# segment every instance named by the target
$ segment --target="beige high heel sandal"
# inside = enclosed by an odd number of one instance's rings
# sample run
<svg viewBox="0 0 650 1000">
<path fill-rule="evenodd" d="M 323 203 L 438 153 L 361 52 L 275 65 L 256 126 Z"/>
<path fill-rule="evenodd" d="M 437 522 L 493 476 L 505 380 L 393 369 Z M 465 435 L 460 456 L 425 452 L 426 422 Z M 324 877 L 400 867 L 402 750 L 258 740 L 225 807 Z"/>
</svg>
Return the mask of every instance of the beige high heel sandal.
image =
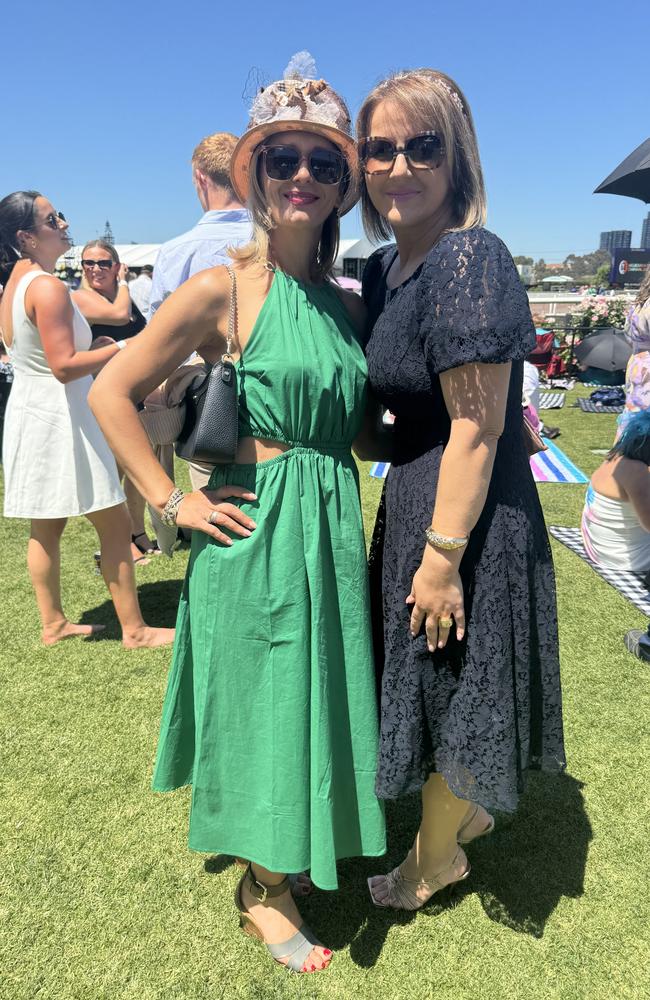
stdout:
<svg viewBox="0 0 650 1000">
<path fill-rule="evenodd" d="M 495 822 L 494 817 L 478 804 L 471 804 L 462 822 L 457 834 L 457 841 L 459 844 L 466 845 L 474 840 L 492 833 L 495 827 Z"/>
<path fill-rule="evenodd" d="M 243 932 L 262 943 L 275 961 L 295 973 L 308 973 L 304 966 L 305 962 L 315 947 L 324 947 L 305 922 L 288 941 L 276 944 L 267 944 L 260 929 L 244 906 L 242 899 L 242 889 L 244 885 L 255 899 L 263 905 L 269 900 L 282 895 L 290 889 L 290 882 L 286 876 L 278 885 L 268 886 L 257 880 L 252 871 L 251 865 L 249 862 L 235 892 L 235 904 L 240 913 L 240 927 Z"/>
<path fill-rule="evenodd" d="M 409 879 L 403 875 L 399 866 L 385 876 L 375 876 L 367 880 L 370 893 L 374 905 L 380 908 L 392 908 L 412 911 L 420 909 L 427 904 L 434 894 L 447 887 L 452 887 L 457 883 L 465 880 L 471 872 L 471 867 L 463 850 L 459 847 L 451 863 L 435 875 L 424 879 Z M 378 901 L 373 892 L 378 879 L 383 879 L 389 893 L 383 901 Z M 429 892 L 428 898 L 424 900 L 418 899 L 417 888 L 426 888 Z M 459 875 L 458 868 L 464 868 Z"/>
</svg>

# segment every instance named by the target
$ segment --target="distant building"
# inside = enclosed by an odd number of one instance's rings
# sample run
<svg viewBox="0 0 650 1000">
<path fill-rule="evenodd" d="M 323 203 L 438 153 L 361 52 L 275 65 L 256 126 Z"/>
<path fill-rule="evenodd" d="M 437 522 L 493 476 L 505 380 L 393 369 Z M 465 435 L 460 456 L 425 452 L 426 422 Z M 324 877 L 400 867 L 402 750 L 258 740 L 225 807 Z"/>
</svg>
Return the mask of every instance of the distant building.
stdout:
<svg viewBox="0 0 650 1000">
<path fill-rule="evenodd" d="M 606 250 L 610 252 L 617 248 L 627 248 L 631 247 L 632 231 L 628 230 L 619 230 L 617 231 L 609 231 L 601 232 L 600 237 L 600 244 L 599 249 Z"/>
<path fill-rule="evenodd" d="M 531 286 L 535 284 L 535 268 L 533 264 L 516 264 L 517 270 L 524 285 Z"/>
<path fill-rule="evenodd" d="M 640 247 L 644 249 L 650 249 L 650 211 L 647 216 L 643 222 L 642 229 L 641 239 L 640 243 Z"/>
</svg>

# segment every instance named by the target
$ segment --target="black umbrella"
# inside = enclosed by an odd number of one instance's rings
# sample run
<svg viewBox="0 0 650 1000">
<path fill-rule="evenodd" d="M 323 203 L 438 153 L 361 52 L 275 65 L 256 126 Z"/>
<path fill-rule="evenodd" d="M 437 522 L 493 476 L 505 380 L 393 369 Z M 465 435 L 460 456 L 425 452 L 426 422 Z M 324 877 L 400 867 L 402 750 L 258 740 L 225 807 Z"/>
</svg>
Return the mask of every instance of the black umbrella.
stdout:
<svg viewBox="0 0 650 1000">
<path fill-rule="evenodd" d="M 636 149 L 595 189 L 594 193 L 607 193 L 636 198 L 646 203 L 650 203 L 650 137 Z"/>
<path fill-rule="evenodd" d="M 608 371 L 624 370 L 631 355 L 632 351 L 622 332 L 612 328 L 603 328 L 603 329 L 588 335 L 574 349 L 574 355 L 580 363 L 586 367 L 592 367 Z"/>
</svg>

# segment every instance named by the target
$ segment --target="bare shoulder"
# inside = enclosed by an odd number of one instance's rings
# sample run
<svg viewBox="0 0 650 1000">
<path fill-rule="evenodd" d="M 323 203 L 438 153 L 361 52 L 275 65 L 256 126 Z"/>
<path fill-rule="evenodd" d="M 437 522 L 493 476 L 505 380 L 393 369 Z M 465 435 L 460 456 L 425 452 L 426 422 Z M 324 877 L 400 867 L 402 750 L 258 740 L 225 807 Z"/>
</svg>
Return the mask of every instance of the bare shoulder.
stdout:
<svg viewBox="0 0 650 1000">
<path fill-rule="evenodd" d="M 185 282 L 164 301 L 163 306 L 168 303 L 181 301 L 186 302 L 191 300 L 205 309 L 219 309 L 230 296 L 230 278 L 226 266 L 217 266 L 197 273 Z"/>
<path fill-rule="evenodd" d="M 622 456 L 618 458 L 613 475 L 614 479 L 627 490 L 634 492 L 647 489 L 650 483 L 650 469 L 641 461 Z"/>
<path fill-rule="evenodd" d="M 354 292 L 343 288 L 335 282 L 330 282 L 330 284 L 347 310 L 354 325 L 360 333 L 364 330 L 366 318 L 366 308 L 361 296 Z"/>
<path fill-rule="evenodd" d="M 53 275 L 43 274 L 32 281 L 26 293 L 26 304 L 37 307 L 64 308 L 70 305 L 70 291 L 64 283 Z"/>
<path fill-rule="evenodd" d="M 80 305 L 83 303 L 90 304 L 98 298 L 103 299 L 101 295 L 92 289 L 78 288 L 70 293 L 73 300 Z"/>
</svg>

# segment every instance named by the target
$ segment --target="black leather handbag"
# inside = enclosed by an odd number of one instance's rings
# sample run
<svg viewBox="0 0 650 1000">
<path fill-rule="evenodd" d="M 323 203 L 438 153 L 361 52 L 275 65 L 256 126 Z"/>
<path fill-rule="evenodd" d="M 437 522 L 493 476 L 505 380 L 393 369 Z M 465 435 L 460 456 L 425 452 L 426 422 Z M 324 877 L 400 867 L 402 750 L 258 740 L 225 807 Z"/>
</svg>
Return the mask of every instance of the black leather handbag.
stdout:
<svg viewBox="0 0 650 1000">
<path fill-rule="evenodd" d="M 186 413 L 184 423 L 175 446 L 176 454 L 182 459 L 210 464 L 234 462 L 238 439 L 238 396 L 237 375 L 231 352 L 236 329 L 237 310 L 235 273 L 232 267 L 228 267 L 231 283 L 231 294 L 226 351 L 219 361 L 198 374 L 188 387 L 185 394 Z"/>
</svg>

